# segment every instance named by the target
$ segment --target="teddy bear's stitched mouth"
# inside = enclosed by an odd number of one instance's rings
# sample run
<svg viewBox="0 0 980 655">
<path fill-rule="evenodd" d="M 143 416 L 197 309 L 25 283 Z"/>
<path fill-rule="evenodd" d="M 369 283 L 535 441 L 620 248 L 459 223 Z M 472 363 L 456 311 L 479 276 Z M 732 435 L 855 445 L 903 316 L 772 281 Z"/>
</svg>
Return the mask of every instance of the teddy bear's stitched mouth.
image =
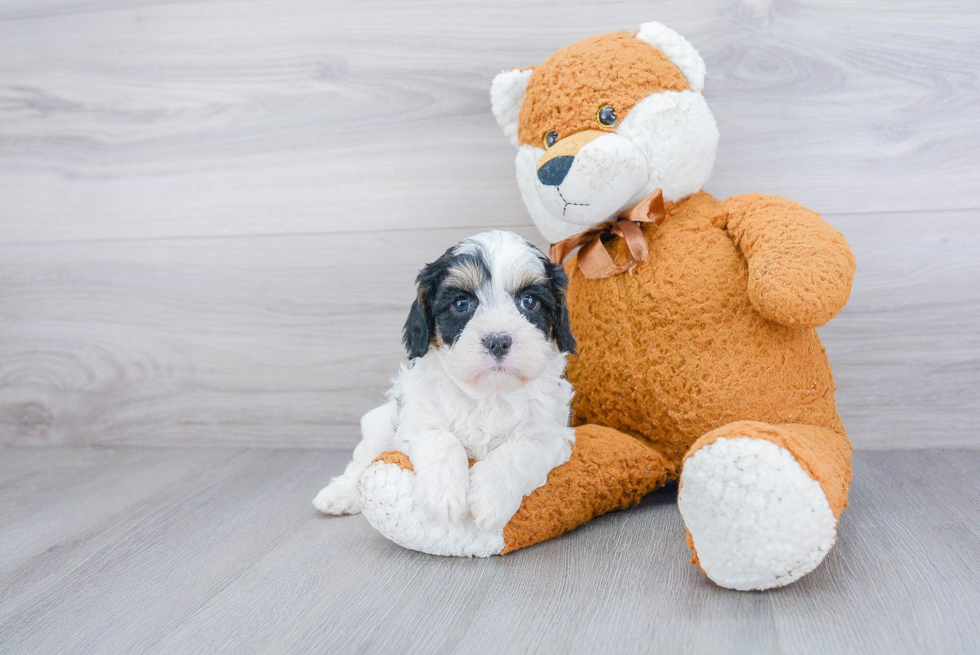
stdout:
<svg viewBox="0 0 980 655">
<path fill-rule="evenodd" d="M 570 206 L 590 206 L 589 203 L 575 203 L 567 201 L 563 196 L 560 190 L 560 187 L 556 186 L 555 189 L 564 204 L 562 216 L 566 216 L 567 208 Z"/>
</svg>

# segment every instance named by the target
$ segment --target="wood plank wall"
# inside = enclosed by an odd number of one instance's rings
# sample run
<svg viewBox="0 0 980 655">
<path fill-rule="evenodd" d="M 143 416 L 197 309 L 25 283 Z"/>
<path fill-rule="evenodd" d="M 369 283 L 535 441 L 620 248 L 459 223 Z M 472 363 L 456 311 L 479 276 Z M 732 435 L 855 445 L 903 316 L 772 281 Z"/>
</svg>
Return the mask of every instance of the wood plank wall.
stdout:
<svg viewBox="0 0 980 655">
<path fill-rule="evenodd" d="M 417 269 L 460 238 L 483 228 L 508 226 L 540 243 L 520 201 L 513 177 L 513 151 L 489 114 L 488 83 L 498 70 L 537 63 L 561 46 L 593 33 L 636 28 L 642 21 L 659 20 L 684 33 L 702 52 L 709 69 L 705 93 L 723 133 L 710 191 L 720 197 L 754 190 L 784 195 L 819 211 L 851 241 L 860 266 L 850 305 L 821 332 L 835 368 L 841 412 L 857 447 L 980 446 L 980 35 L 980 5 L 972 1 L 692 2 L 426 2 L 79 0 L 11 0 L 0 6 L 0 442 L 27 444 L 178 444 L 348 447 L 356 440 L 358 416 L 378 401 L 402 354 L 398 340 Z"/>
</svg>

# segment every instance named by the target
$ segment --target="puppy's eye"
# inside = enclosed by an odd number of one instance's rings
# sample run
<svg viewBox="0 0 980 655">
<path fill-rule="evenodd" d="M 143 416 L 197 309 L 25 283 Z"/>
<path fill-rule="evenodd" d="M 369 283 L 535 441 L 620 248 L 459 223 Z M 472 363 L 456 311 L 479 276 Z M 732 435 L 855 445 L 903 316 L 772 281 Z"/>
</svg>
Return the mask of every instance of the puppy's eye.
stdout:
<svg viewBox="0 0 980 655">
<path fill-rule="evenodd" d="M 606 126 L 611 126 L 615 124 L 618 118 L 613 107 L 606 105 L 597 110 L 597 119 L 600 124 Z"/>
<path fill-rule="evenodd" d="M 537 310 L 540 304 L 539 301 L 536 297 L 531 294 L 525 294 L 521 297 L 520 304 L 521 308 L 526 311 L 532 311 Z"/>
<path fill-rule="evenodd" d="M 459 298 L 453 302 L 452 309 L 457 313 L 461 314 L 470 311 L 472 304 L 469 298 Z"/>
<path fill-rule="evenodd" d="M 544 144 L 546 149 L 550 148 L 556 143 L 558 139 L 558 135 L 556 131 L 552 130 L 544 136 Z"/>
</svg>

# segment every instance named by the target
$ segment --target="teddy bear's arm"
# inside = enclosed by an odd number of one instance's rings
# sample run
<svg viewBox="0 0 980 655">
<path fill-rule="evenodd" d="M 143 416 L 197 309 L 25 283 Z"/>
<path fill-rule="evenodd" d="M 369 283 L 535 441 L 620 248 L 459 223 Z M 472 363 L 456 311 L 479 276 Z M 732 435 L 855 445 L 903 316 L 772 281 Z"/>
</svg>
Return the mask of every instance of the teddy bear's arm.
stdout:
<svg viewBox="0 0 980 655">
<path fill-rule="evenodd" d="M 781 197 L 748 194 L 730 198 L 724 202 L 715 223 L 727 230 L 746 258 L 749 272 L 748 287 L 749 299 L 758 312 L 766 318 L 787 326 L 809 328 L 823 325 L 837 314 L 848 300 L 856 267 L 855 260 L 843 235 L 821 219 L 817 213 Z"/>
</svg>

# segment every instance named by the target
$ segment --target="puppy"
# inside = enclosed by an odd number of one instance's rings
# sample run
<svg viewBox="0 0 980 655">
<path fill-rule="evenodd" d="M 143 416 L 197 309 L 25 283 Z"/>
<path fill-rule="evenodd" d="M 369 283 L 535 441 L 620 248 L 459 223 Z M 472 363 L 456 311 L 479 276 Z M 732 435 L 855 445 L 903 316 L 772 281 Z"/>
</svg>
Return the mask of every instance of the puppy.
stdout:
<svg viewBox="0 0 980 655">
<path fill-rule="evenodd" d="M 357 478 L 379 454 L 388 450 L 399 450 L 410 456 L 416 476 L 416 502 L 433 520 L 452 524 L 470 515 L 482 530 L 500 530 L 519 508 L 524 496 L 545 483 L 549 471 L 569 459 L 575 431 L 569 427 L 572 386 L 563 378 L 567 354 L 576 352 L 565 301 L 567 279 L 564 271 L 523 238 L 509 231 L 489 231 L 466 239 L 423 268 L 416 279 L 417 294 L 404 328 L 403 340 L 411 361 L 402 365 L 387 396 L 389 402 L 366 413 L 361 421 L 362 437 L 347 468 L 316 496 L 313 506 L 327 514 L 359 513 Z"/>
</svg>

